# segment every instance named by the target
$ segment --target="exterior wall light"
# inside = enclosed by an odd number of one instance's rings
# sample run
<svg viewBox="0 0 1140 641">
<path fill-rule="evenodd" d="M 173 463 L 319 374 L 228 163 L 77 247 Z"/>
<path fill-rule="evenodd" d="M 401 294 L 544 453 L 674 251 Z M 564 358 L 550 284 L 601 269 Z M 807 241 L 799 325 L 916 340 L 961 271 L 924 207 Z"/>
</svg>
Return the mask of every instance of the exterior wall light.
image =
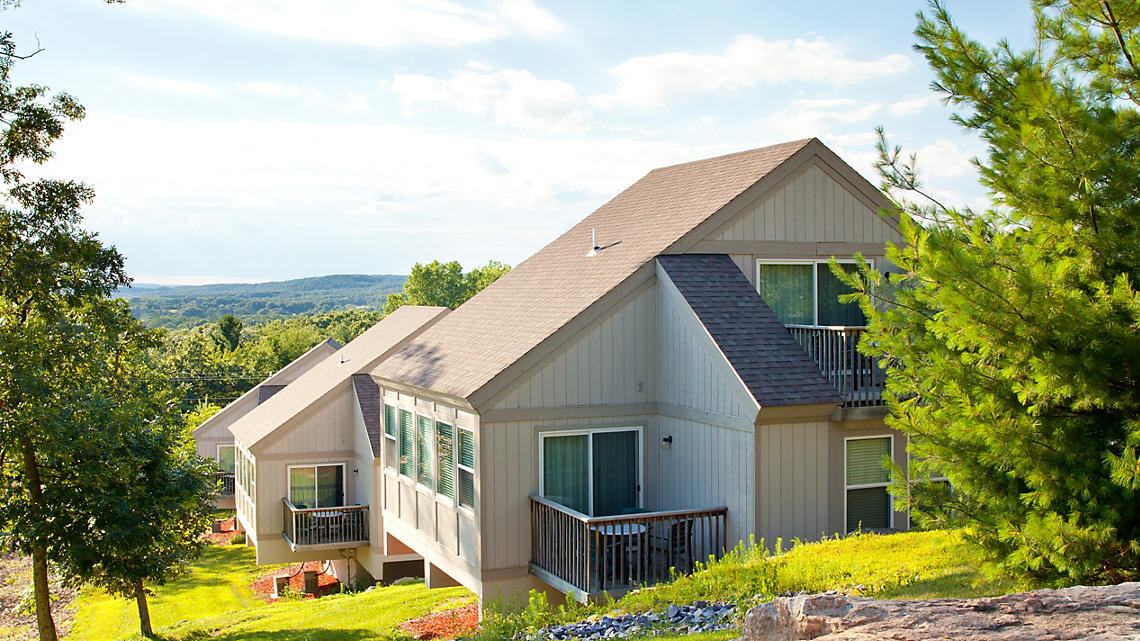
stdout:
<svg viewBox="0 0 1140 641">
<path fill-rule="evenodd" d="M 662 440 L 662 447 L 667 450 L 671 445 L 673 441 L 673 437 L 671 435 L 665 436 Z"/>
</svg>

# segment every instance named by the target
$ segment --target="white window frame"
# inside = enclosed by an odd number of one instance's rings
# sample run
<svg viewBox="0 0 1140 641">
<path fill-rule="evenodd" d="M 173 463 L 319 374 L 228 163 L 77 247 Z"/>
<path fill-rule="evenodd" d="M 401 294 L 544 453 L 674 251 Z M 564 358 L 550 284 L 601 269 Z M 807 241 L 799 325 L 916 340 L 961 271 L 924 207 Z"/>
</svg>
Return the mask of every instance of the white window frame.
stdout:
<svg viewBox="0 0 1140 641">
<path fill-rule="evenodd" d="M 307 467 L 314 468 L 314 497 L 318 493 L 317 478 L 316 467 L 326 467 L 339 466 L 342 470 L 342 487 L 343 505 L 339 506 L 328 506 L 329 510 L 335 507 L 342 507 L 349 505 L 348 486 L 349 484 L 346 475 L 347 470 L 345 462 L 322 462 L 318 463 L 313 463 L 291 464 L 286 466 L 286 475 L 285 484 L 287 497 L 290 504 L 296 506 L 291 495 L 291 489 L 290 474 L 293 469 Z"/>
<path fill-rule="evenodd" d="M 436 454 L 434 444 L 436 433 L 434 417 L 415 410 L 413 426 L 415 439 L 414 446 L 415 460 L 413 481 L 418 492 L 435 495 L 436 476 L 435 471 L 435 458 Z M 429 466 L 428 475 L 431 488 L 420 483 L 420 418 L 428 419 L 430 426 L 429 431 L 430 435 L 427 444 L 429 451 L 428 456 Z"/>
<path fill-rule="evenodd" d="M 397 414 L 397 437 L 396 476 L 402 482 L 414 486 L 416 482 L 416 462 L 417 450 L 416 446 L 417 436 L 417 426 L 416 419 L 417 413 L 414 409 L 410 410 L 400 406 L 396 406 Z M 412 416 L 412 441 L 411 445 L 412 469 L 410 475 L 404 474 L 400 462 L 401 455 L 400 444 L 401 417 L 402 413 L 406 413 Z"/>
<path fill-rule="evenodd" d="M 587 446 L 588 456 L 587 472 L 588 476 L 588 503 L 589 509 L 588 516 L 592 516 L 594 511 L 593 439 L 594 433 L 632 431 L 638 433 L 638 480 L 637 507 L 644 508 L 644 493 L 641 489 L 644 485 L 644 426 L 621 426 L 619 427 L 590 428 L 563 430 L 553 429 L 540 431 L 538 460 L 539 464 L 539 495 L 545 498 L 545 476 L 544 472 L 545 462 L 545 439 L 550 438 L 584 435 L 588 436 Z"/>
<path fill-rule="evenodd" d="M 822 264 L 826 265 L 830 263 L 830 259 L 792 259 L 762 258 L 756 260 L 754 275 L 755 288 L 758 294 L 763 295 L 760 289 L 760 274 L 762 265 L 812 265 L 812 301 L 813 305 L 812 324 L 805 327 L 824 327 L 818 324 L 819 318 L 818 265 Z M 836 258 L 836 263 L 845 264 L 857 265 L 859 261 L 853 258 Z M 873 259 L 864 259 L 868 266 L 873 272 L 875 268 Z M 804 325 L 792 325 L 804 327 Z"/>
<path fill-rule="evenodd" d="M 843 462 L 843 506 L 844 504 L 842 527 L 844 534 L 850 534 L 847 530 L 848 490 L 868 489 L 882 487 L 889 487 L 892 481 L 889 477 L 886 483 L 848 485 L 847 480 L 847 442 L 855 440 L 880 439 L 888 438 L 888 451 L 891 461 L 895 461 L 894 438 L 893 434 L 877 434 L 875 435 L 844 437 Z M 888 491 L 888 528 L 894 529 L 895 514 L 894 503 L 894 498 Z"/>
<path fill-rule="evenodd" d="M 473 450 L 473 457 L 475 462 L 478 463 L 478 445 L 476 437 L 476 431 L 472 428 L 452 424 L 455 431 L 455 444 L 453 448 L 455 471 L 454 481 L 455 485 L 455 506 L 458 510 L 463 511 L 474 516 L 475 505 L 464 505 L 460 499 L 461 495 L 460 484 L 460 471 L 466 471 L 471 474 L 473 481 L 473 485 L 477 485 L 477 478 L 474 467 L 465 466 L 460 463 L 460 439 L 459 432 L 464 431 L 471 434 Z"/>
<path fill-rule="evenodd" d="M 227 444 L 223 443 L 219 443 L 216 447 L 216 456 L 215 460 L 219 470 L 221 472 L 220 466 L 221 460 L 221 449 L 227 447 L 233 450 L 234 469 L 233 473 L 236 480 L 238 467 L 238 449 L 235 443 L 231 443 Z"/>
<path fill-rule="evenodd" d="M 399 472 L 399 414 L 400 408 L 395 405 L 381 401 L 383 444 L 384 449 L 381 454 L 384 458 L 382 466 L 386 474 L 393 477 L 398 476 Z M 386 410 L 389 406 L 393 409 L 394 433 L 389 435 L 387 431 L 388 425 Z M 394 454 L 393 459 L 394 465 L 391 467 L 388 466 L 389 447 Z"/>
<path fill-rule="evenodd" d="M 432 429 L 433 457 L 434 470 L 432 491 L 438 501 L 450 507 L 457 507 L 459 494 L 458 487 L 458 427 L 454 421 L 442 421 L 438 419 L 433 419 Z M 440 476 L 439 472 L 443 468 L 438 445 L 439 435 L 439 427 L 441 423 L 450 426 L 452 431 L 452 458 L 450 465 L 452 472 L 452 480 L 454 499 L 448 497 L 438 491 Z"/>
</svg>

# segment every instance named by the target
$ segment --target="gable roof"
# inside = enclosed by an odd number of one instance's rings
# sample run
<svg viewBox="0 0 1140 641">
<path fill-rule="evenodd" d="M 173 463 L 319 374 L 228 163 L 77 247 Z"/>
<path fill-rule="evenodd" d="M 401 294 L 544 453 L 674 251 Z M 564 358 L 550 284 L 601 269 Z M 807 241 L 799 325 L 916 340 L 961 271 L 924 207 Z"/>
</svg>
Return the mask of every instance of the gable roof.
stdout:
<svg viewBox="0 0 1140 641">
<path fill-rule="evenodd" d="M 659 255 L 657 261 L 702 323 L 760 407 L 832 403 L 838 404 L 842 400 L 820 372 L 816 364 L 794 339 L 729 256 L 705 254 Z"/>
<path fill-rule="evenodd" d="M 272 374 L 259 384 L 227 405 L 193 430 L 192 434 L 196 436 L 204 433 L 215 425 L 224 421 L 238 419 L 234 415 L 244 404 L 247 399 L 254 400 L 250 397 L 256 397 L 256 405 L 262 402 L 262 387 L 279 385 L 283 387 L 332 353 L 343 347 L 340 343 L 330 338 L 320 342 L 280 370 Z"/>
<path fill-rule="evenodd" d="M 349 381 L 352 375 L 369 369 L 410 338 L 415 336 L 447 313 L 448 308 L 404 305 L 384 318 L 336 353 L 329 356 L 293 382 L 231 425 L 230 429 L 244 447 L 250 448 L 308 409 L 317 405 L 337 389 Z"/>
<path fill-rule="evenodd" d="M 382 437 L 380 421 L 380 387 L 369 374 L 359 373 L 352 375 L 352 381 L 374 457 L 380 458 L 381 454 Z"/>
<path fill-rule="evenodd" d="M 816 139 L 807 139 L 653 170 L 582 221 L 378 365 L 372 373 L 379 378 L 410 384 L 463 399 L 470 396 L 634 273 L 808 145 Z M 598 244 L 603 248 L 590 257 L 591 230 L 596 230 Z"/>
</svg>

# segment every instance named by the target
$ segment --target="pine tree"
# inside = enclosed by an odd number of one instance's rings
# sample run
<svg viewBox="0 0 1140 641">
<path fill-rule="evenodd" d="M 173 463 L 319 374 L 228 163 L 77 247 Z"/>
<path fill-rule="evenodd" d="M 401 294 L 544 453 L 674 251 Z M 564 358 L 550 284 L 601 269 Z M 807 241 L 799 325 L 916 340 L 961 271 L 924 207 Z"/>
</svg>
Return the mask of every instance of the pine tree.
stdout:
<svg viewBox="0 0 1140 641">
<path fill-rule="evenodd" d="M 964 523 L 969 538 L 984 551 L 990 569 L 1034 583 L 1115 582 L 1140 578 L 1140 325 L 1140 81 L 1140 3 L 1036 0 L 1035 47 L 1017 52 L 1005 41 L 990 49 L 964 35 L 940 2 L 918 16 L 917 45 L 936 74 L 933 89 L 958 111 L 953 120 L 985 141 L 987 152 L 977 163 L 981 182 L 991 194 L 993 207 L 985 211 L 949 208 L 927 195 L 914 164 L 881 137 L 879 169 L 907 242 L 888 249 L 888 258 L 902 271 L 888 280 L 866 272 L 855 279 L 870 326 L 861 350 L 882 357 L 888 373 L 889 424 L 911 437 L 912 479 L 895 488 L 904 505 L 922 509 L 926 523 Z M 953 490 L 925 481 L 936 471 L 950 478 Z"/>
</svg>

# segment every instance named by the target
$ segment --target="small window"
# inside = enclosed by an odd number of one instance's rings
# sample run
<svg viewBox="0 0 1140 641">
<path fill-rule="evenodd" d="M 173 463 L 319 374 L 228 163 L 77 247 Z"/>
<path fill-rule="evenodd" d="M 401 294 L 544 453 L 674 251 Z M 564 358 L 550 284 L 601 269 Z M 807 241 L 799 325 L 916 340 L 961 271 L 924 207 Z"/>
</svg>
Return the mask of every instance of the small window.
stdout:
<svg viewBox="0 0 1140 641">
<path fill-rule="evenodd" d="M 417 444 L 416 479 L 419 484 L 429 488 L 433 487 L 433 476 L 432 461 L 433 455 L 432 440 L 432 419 L 428 417 L 417 416 Z"/>
<path fill-rule="evenodd" d="M 218 468 L 220 472 L 231 474 L 235 473 L 235 447 L 232 445 L 218 445 Z"/>
<path fill-rule="evenodd" d="M 891 526 L 891 503 L 887 488 L 890 483 L 890 472 L 883 465 L 882 458 L 891 454 L 891 437 L 852 439 L 846 440 L 846 530 L 850 532 L 862 529 L 885 529 Z"/>
<path fill-rule="evenodd" d="M 459 506 L 474 509 L 475 503 L 475 455 L 474 432 L 459 427 L 458 434 L 458 455 L 457 466 L 459 485 Z"/>
<path fill-rule="evenodd" d="M 436 444 L 438 477 L 436 489 L 437 493 L 454 501 L 455 497 L 454 470 L 454 433 L 452 425 L 437 421 L 436 428 L 437 439 Z"/>
<path fill-rule="evenodd" d="M 387 469 L 396 470 L 399 456 L 397 434 L 398 430 L 396 418 L 396 409 L 390 405 L 384 405 L 384 439 L 385 465 Z"/>
<path fill-rule="evenodd" d="M 413 417 L 411 413 L 405 410 L 399 410 L 399 473 L 404 476 L 410 479 L 413 475 L 415 466 L 414 457 L 414 438 Z"/>
<path fill-rule="evenodd" d="M 296 466 L 289 468 L 289 500 L 296 507 L 302 509 L 332 507 L 344 505 L 344 468 L 342 464 L 330 465 Z"/>
</svg>

